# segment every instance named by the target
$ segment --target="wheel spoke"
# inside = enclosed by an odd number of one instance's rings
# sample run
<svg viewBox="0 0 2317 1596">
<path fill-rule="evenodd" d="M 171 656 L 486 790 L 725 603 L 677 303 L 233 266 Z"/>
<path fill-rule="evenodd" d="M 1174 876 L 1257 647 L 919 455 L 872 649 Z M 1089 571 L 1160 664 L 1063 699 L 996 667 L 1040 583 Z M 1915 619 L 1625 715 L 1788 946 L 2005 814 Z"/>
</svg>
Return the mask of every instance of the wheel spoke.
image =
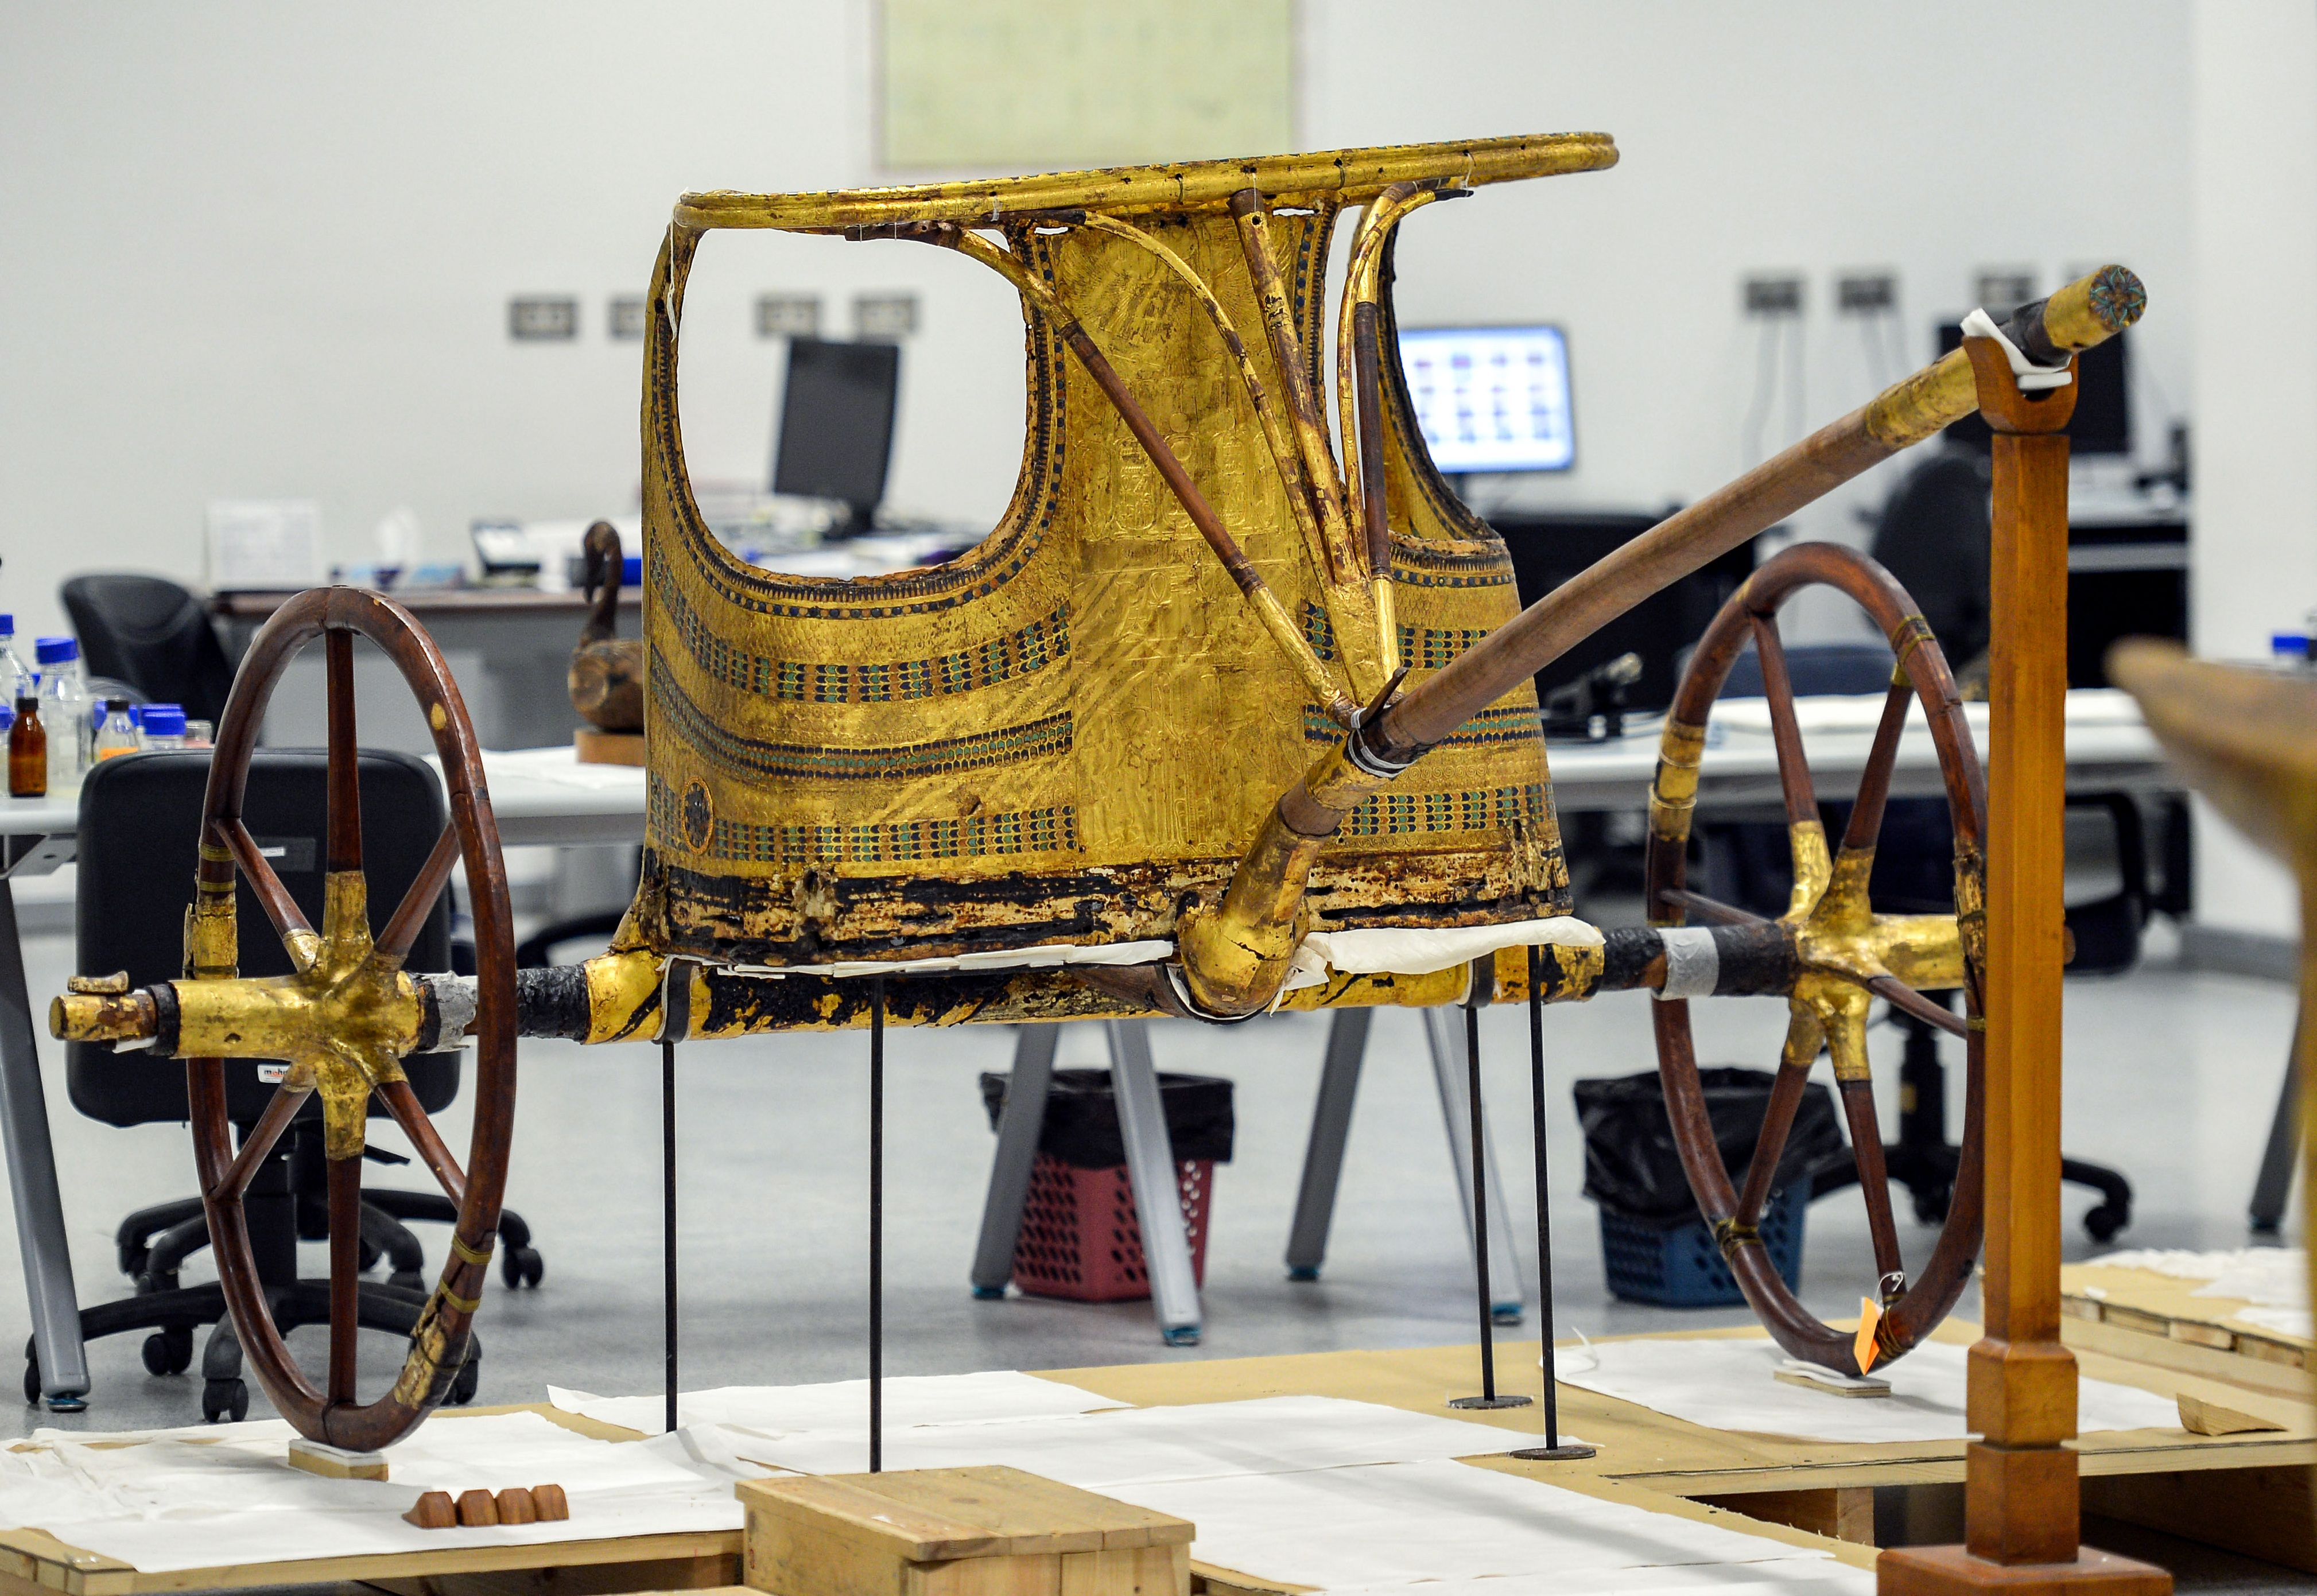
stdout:
<svg viewBox="0 0 2317 1596">
<path fill-rule="evenodd" d="M 362 860 L 353 645 L 353 634 L 348 629 L 333 629 L 325 632 L 327 671 L 327 869 L 332 872 L 361 869 Z"/>
<path fill-rule="evenodd" d="M 1880 829 L 1896 758 L 1913 691 L 1903 676 L 1893 678 L 1840 846 L 1846 854 L 1874 848 Z"/>
<path fill-rule="evenodd" d="M 1711 923 L 1731 925 L 1755 925 L 1769 923 L 1766 917 L 1686 888 L 1664 887 L 1657 895 L 1660 908 L 1680 907 Z"/>
<path fill-rule="evenodd" d="M 1758 1224 L 1820 1046 L 1821 1032 L 1815 1018 L 1799 1009 L 1792 1016 L 1780 1065 L 1733 1217 L 1743 1226 Z"/>
<path fill-rule="evenodd" d="M 1903 1264 L 1895 1233 L 1883 1149 L 1870 1077 L 1856 1076 L 1838 1082 L 1868 1217 L 1878 1276 L 1903 1273 Z"/>
<path fill-rule="evenodd" d="M 1752 627 L 1770 719 L 1789 825 L 1817 822 L 1820 816 L 1795 711 L 1790 677 L 1774 615 L 1758 612 L 1752 615 Z"/>
<path fill-rule="evenodd" d="M 243 823 L 238 817 L 219 823 L 223 837 L 248 884 L 280 935 L 286 941 L 300 933 L 312 935 L 311 926 Z"/>
<path fill-rule="evenodd" d="M 209 1194 L 212 1200 L 237 1203 L 246 1192 L 257 1170 L 313 1090 L 311 1086 L 294 1086 L 282 1083 L 240 1146 L 228 1167 Z"/>
<path fill-rule="evenodd" d="M 398 965 L 407 956 L 434 907 L 461 855 L 460 841 L 454 826 L 446 825 L 378 940 L 377 950 L 380 958 Z"/>
<path fill-rule="evenodd" d="M 1970 1033 L 1967 1021 L 1945 1006 L 1932 1002 L 1891 975 L 1868 977 L 1861 984 L 1871 993 L 1911 1016 L 1955 1036 L 1967 1039 Z"/>
<path fill-rule="evenodd" d="M 332 1404 L 354 1403 L 358 1350 L 362 1226 L 362 1156 L 358 1154 L 327 1161 L 329 1272 L 329 1338 L 327 1397 Z"/>
<path fill-rule="evenodd" d="M 394 1119 L 410 1138 L 422 1161 L 433 1172 L 447 1196 L 455 1205 L 464 1202 L 466 1178 L 458 1163 L 437 1133 L 407 1080 L 395 1080 L 382 1084 L 377 1091 Z"/>
</svg>

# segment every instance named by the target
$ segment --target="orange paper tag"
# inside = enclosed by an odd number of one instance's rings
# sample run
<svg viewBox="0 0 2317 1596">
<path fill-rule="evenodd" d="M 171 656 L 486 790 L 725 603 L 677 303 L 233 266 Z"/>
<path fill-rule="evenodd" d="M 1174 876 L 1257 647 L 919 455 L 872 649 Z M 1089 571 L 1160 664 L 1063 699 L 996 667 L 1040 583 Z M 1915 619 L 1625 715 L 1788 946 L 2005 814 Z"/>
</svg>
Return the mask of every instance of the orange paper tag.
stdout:
<svg viewBox="0 0 2317 1596">
<path fill-rule="evenodd" d="M 1860 1320 L 1854 1342 L 1854 1353 L 1859 1373 L 1863 1376 L 1869 1372 L 1877 1356 L 1876 1333 L 1883 1313 L 1881 1306 L 1871 1298 L 1862 1297 Z"/>
</svg>

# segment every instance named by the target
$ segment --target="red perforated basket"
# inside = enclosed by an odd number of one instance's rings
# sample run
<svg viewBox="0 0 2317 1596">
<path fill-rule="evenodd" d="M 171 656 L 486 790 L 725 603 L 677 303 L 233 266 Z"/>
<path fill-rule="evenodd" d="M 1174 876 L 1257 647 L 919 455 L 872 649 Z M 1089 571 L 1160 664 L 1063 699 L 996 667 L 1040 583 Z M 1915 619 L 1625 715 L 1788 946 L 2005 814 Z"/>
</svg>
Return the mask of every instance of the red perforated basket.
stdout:
<svg viewBox="0 0 2317 1596">
<path fill-rule="evenodd" d="M 1089 1302 L 1149 1299 L 1151 1292 L 1127 1167 L 1078 1168 L 1041 1152 L 1035 1159 L 1015 1258 L 1013 1280 L 1024 1293 Z M 1212 1161 L 1178 1161 L 1177 1184 L 1195 1281 L 1203 1284 Z"/>
</svg>

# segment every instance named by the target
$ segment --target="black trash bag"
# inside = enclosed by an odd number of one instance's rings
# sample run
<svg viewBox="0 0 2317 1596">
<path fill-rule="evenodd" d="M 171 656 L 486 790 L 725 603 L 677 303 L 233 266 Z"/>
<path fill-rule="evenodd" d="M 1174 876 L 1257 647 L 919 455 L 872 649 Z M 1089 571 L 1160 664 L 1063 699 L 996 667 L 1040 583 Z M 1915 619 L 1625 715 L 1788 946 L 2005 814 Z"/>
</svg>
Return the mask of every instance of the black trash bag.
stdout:
<svg viewBox="0 0 2317 1596">
<path fill-rule="evenodd" d="M 1625 1077 L 1578 1081 L 1574 1092 L 1586 1151 L 1585 1196 L 1628 1220 L 1659 1230 L 1670 1229 L 1700 1217 L 1700 1210 L 1677 1153 L 1659 1075 L 1655 1071 Z M 1721 1155 L 1734 1185 L 1742 1188 L 1776 1076 L 1768 1071 L 1731 1067 L 1699 1069 L 1704 1101 Z M 1775 1190 L 1814 1180 L 1822 1170 L 1847 1164 L 1850 1155 L 1834 1094 L 1821 1083 L 1812 1083 L 1802 1098 L 1771 1188 Z"/>
<path fill-rule="evenodd" d="M 1076 1168 L 1100 1169 L 1120 1166 L 1127 1162 L 1109 1070 L 1072 1067 L 1055 1071 L 1044 1113 L 1038 1150 Z M 1231 1081 L 1224 1078 L 1160 1072 L 1158 1081 L 1172 1151 L 1176 1160 L 1227 1163 L 1231 1159 L 1235 1124 Z M 997 1127 L 1009 1081 L 1007 1074 L 987 1072 L 980 1076 L 983 1101 L 993 1130 Z"/>
</svg>

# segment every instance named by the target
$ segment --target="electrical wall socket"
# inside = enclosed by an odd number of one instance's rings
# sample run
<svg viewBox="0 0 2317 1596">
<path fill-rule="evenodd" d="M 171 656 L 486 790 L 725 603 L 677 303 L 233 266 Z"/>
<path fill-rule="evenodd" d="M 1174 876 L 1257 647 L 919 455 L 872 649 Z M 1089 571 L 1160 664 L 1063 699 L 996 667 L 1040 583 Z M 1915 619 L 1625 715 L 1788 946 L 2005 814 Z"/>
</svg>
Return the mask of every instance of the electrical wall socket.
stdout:
<svg viewBox="0 0 2317 1596">
<path fill-rule="evenodd" d="M 1895 311 L 1897 300 L 1897 281 L 1895 274 L 1888 272 L 1865 272 L 1841 274 L 1837 280 L 1837 307 L 1840 312 L 1855 314 L 1879 314 Z"/>
<path fill-rule="evenodd" d="M 1742 282 L 1744 309 L 1747 315 L 1767 317 L 1800 316 L 1803 311 L 1803 279 L 1799 274 L 1747 277 Z"/>
<path fill-rule="evenodd" d="M 855 337 L 866 340 L 895 340 L 916 333 L 918 325 L 917 297 L 912 293 L 893 292 L 857 296 L 852 303 Z"/>
<path fill-rule="evenodd" d="M 756 333 L 760 338 L 817 337 L 820 330 L 820 300 L 818 295 L 790 293 L 768 293 L 758 296 L 756 305 Z"/>
<path fill-rule="evenodd" d="M 606 329 L 608 337 L 616 341 L 640 341 L 644 337 L 646 327 L 646 299 L 640 295 L 615 295 L 607 303 Z"/>
<path fill-rule="evenodd" d="M 2032 269 L 2011 267 L 1994 269 L 1982 268 L 1975 279 L 1978 305 L 1999 321 L 2035 297 L 2035 276 Z"/>
<path fill-rule="evenodd" d="M 508 331 L 511 340 L 521 342 L 571 341 L 577 338 L 578 327 L 578 301 L 570 296 L 516 296 L 508 301 Z"/>
</svg>

